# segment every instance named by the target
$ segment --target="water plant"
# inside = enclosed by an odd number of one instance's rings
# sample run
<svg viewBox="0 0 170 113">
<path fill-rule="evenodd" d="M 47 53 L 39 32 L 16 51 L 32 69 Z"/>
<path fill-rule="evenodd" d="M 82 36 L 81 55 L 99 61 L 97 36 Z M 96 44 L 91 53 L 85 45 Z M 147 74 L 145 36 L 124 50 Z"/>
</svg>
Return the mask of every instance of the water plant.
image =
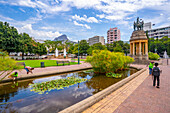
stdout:
<svg viewBox="0 0 170 113">
<path fill-rule="evenodd" d="M 72 85 L 86 81 L 87 81 L 87 79 L 74 77 L 67 77 L 69 78 L 61 79 L 53 80 L 40 83 L 30 84 L 31 90 L 32 91 L 37 92 L 39 94 L 44 94 L 46 92 L 47 95 L 48 93 L 48 92 L 55 89 L 59 90 L 60 89 L 64 89 L 64 87 L 68 87 Z"/>
<path fill-rule="evenodd" d="M 120 74 L 109 72 L 111 73 L 106 73 L 107 78 L 108 77 L 119 78 L 120 78 L 123 76 Z"/>
<path fill-rule="evenodd" d="M 107 50 L 94 50 L 92 54 L 92 56 L 88 56 L 86 62 L 89 62 L 93 67 L 94 72 L 97 73 L 108 73 L 113 72 L 113 73 L 118 71 L 121 70 L 128 68 L 128 64 L 132 63 L 134 60 L 134 59 L 128 56 L 124 56 L 124 53 L 118 52 L 111 52 Z"/>
<path fill-rule="evenodd" d="M 90 70 L 82 71 L 85 73 L 90 73 L 94 72 L 92 69 Z"/>
</svg>

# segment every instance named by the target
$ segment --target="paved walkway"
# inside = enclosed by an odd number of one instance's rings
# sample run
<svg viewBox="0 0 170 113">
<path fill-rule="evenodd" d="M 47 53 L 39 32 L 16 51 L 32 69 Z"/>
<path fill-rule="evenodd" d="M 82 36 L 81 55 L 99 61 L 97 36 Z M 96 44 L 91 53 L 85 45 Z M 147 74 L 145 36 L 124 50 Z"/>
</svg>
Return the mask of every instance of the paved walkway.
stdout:
<svg viewBox="0 0 170 113">
<path fill-rule="evenodd" d="M 170 83 L 170 66 L 166 66 L 164 65 L 159 67 L 163 70 L 163 73 L 161 74 L 160 81 L 160 89 L 158 89 L 152 86 L 152 76 L 148 76 L 148 71 L 147 73 L 143 73 L 142 75 L 137 77 L 128 83 L 109 95 L 108 96 L 97 103 L 95 104 L 91 107 L 84 111 L 84 113 L 170 113 L 170 87 L 169 89 Z M 146 69 L 146 66 L 142 65 L 135 65 L 138 67 L 145 67 Z"/>
<path fill-rule="evenodd" d="M 43 75 L 48 74 L 55 73 L 66 72 L 76 70 L 88 68 L 89 68 L 92 66 L 88 63 L 84 63 L 80 64 L 73 65 L 59 66 L 55 66 L 43 68 L 36 68 L 33 70 L 33 74 L 29 73 L 30 74 L 26 74 L 26 70 L 25 69 L 21 69 L 19 72 L 17 69 L 17 71 L 19 74 L 18 78 L 28 77 L 35 76 Z M 5 75 L 4 73 L 1 77 L 0 75 L 0 79 Z M 10 78 L 7 77 L 3 80 L 6 80 Z M 2 73 L 1 71 L 0 73 Z"/>
</svg>

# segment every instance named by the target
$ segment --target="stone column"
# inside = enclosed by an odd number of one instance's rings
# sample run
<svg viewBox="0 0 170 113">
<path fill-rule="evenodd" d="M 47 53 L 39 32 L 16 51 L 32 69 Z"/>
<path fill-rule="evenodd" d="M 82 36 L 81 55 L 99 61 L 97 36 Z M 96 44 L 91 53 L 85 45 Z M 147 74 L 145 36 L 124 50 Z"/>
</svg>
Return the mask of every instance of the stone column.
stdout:
<svg viewBox="0 0 170 113">
<path fill-rule="evenodd" d="M 139 55 L 141 55 L 141 42 L 139 42 Z"/>
<path fill-rule="evenodd" d="M 146 54 L 144 52 L 144 43 L 142 43 L 142 55 Z"/>
<path fill-rule="evenodd" d="M 133 42 L 133 55 L 135 55 L 135 42 Z"/>
<path fill-rule="evenodd" d="M 148 44 L 149 43 L 145 42 L 145 54 L 148 55 Z"/>
<path fill-rule="evenodd" d="M 130 55 L 132 55 L 132 43 L 130 43 Z"/>
</svg>

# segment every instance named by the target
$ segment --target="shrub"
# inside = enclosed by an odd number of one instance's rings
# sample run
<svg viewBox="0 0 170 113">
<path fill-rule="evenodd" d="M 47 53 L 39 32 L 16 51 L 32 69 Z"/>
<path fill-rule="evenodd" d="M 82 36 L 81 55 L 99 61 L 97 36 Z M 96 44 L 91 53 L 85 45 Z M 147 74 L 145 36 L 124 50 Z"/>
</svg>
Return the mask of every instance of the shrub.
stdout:
<svg viewBox="0 0 170 113">
<path fill-rule="evenodd" d="M 13 70 L 20 69 L 23 67 L 19 65 L 17 65 L 16 61 L 12 59 L 6 54 L 7 55 L 3 54 L 0 54 L 0 71 L 2 71 L 2 73 L 0 73 L 0 76 L 4 74 L 6 75 L 4 76 L 0 79 L 0 82 L 2 80 L 12 72 Z M 2 53 L 1 51 L 0 53 Z M 5 53 L 4 51 L 3 53 Z"/>
<path fill-rule="evenodd" d="M 157 60 L 161 57 L 156 53 L 155 53 L 149 52 L 149 59 L 152 60 Z"/>
<path fill-rule="evenodd" d="M 111 52 L 107 50 L 94 50 L 92 54 L 92 56 L 88 56 L 86 62 L 88 62 L 93 66 L 94 72 L 99 73 L 104 73 L 115 72 L 119 70 L 122 70 L 128 67 L 128 64 L 132 63 L 134 60 L 134 59 L 128 56 L 124 56 L 124 53 L 116 52 Z"/>
</svg>

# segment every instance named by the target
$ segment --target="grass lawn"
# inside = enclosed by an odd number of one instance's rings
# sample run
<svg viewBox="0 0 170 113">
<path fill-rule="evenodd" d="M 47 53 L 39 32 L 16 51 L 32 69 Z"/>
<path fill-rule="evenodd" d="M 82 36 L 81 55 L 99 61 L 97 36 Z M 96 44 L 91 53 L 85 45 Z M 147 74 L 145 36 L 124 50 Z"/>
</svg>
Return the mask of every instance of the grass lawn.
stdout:
<svg viewBox="0 0 170 113">
<path fill-rule="evenodd" d="M 56 60 L 22 60 L 20 61 L 16 61 L 19 62 L 25 62 L 25 65 L 28 66 L 36 68 L 37 67 L 41 67 L 41 62 L 44 62 L 45 67 L 53 66 L 57 66 Z M 70 62 L 70 65 L 79 64 L 76 62 Z M 68 63 L 63 63 L 65 64 L 63 65 L 68 65 Z M 63 64 L 59 64 L 57 65 L 62 66 Z"/>
</svg>

